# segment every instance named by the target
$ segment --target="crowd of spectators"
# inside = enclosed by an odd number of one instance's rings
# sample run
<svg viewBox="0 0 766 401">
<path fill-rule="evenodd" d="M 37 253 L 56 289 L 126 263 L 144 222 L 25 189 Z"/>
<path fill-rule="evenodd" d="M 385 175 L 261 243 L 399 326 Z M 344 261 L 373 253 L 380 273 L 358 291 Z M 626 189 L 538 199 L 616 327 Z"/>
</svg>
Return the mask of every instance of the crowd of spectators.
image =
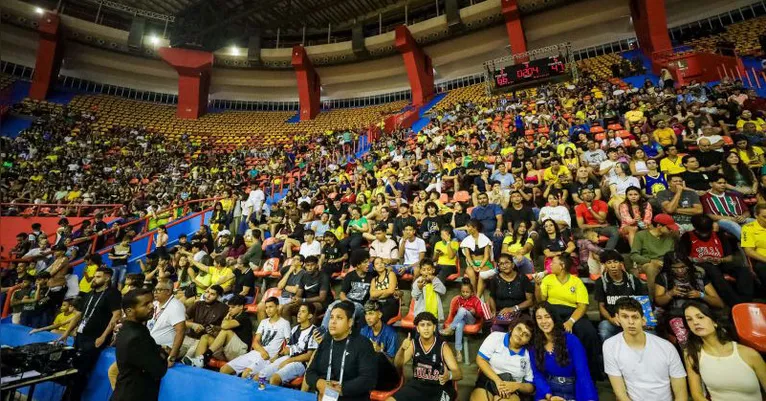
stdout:
<svg viewBox="0 0 766 401">
<path fill-rule="evenodd" d="M 263 190 L 250 184 L 255 176 L 240 167 L 247 150 L 188 161 L 189 143 L 170 143 L 141 129 L 89 134 L 80 116 L 49 115 L 11 145 L 16 155 L 9 197 L 49 201 L 66 185 L 93 194 L 92 200 L 126 203 L 167 202 L 221 194 L 208 226 L 172 245 L 164 243 L 141 264 L 142 273 L 120 279 L 119 250 L 110 252 L 113 270 L 102 267 L 98 256 L 87 260 L 86 276 L 78 287 L 83 302 L 65 303 L 52 325 L 97 350 L 107 345 L 118 319 L 113 303 L 94 301 L 96 292 L 107 291 L 110 298 L 145 285 L 155 289 L 155 313 L 148 326 L 157 343 L 168 348 L 168 366 L 177 361 L 200 367 L 219 361 L 221 372 L 293 387 L 301 377 L 304 389 L 346 401 L 368 399 L 370 391 L 396 389 L 402 367 L 412 360 L 413 376 L 389 400 L 454 399 L 452 381 L 462 378 L 464 329 L 479 322 L 491 329 L 475 357 L 480 373 L 470 400 L 597 400 L 595 381 L 608 379 L 618 399 L 705 399 L 705 389 L 712 399 L 759 399 L 766 388 L 766 365 L 756 351 L 734 342 L 728 325 L 731 306 L 759 298 L 766 283 L 766 140 L 763 99 L 728 79 L 711 88 L 699 83 L 677 88 L 671 80 L 629 89 L 585 76 L 577 82 L 437 107 L 430 124 L 417 134 L 402 130 L 383 136 L 361 160 L 340 149 L 295 144 L 277 166 L 285 172 L 307 159 L 309 171 L 276 203 L 267 202 Z M 49 328 L 61 301 L 67 263 L 66 247 L 39 240 L 33 275 L 17 267 L 22 290 L 14 292 L 14 310 L 28 326 Z M 389 323 L 398 320 L 407 299 L 411 299 L 414 330 L 401 343 Z M 73 145 L 84 141 L 93 149 L 85 161 Z M 592 323 L 587 309 L 596 300 L 600 322 Z M 269 296 L 256 292 L 256 277 L 264 277 Z M 454 300 L 443 299 L 454 282 L 461 290 Z M 247 306 L 257 309 L 258 325 L 252 325 Z M 126 189 L 126 179 L 150 180 Z M 31 309 L 47 313 L 29 321 Z M 342 280 L 338 292 L 332 291 L 332 280 Z M 447 344 L 454 334 L 456 352 Z M 72 127 L 82 127 L 74 139 Z"/>
</svg>

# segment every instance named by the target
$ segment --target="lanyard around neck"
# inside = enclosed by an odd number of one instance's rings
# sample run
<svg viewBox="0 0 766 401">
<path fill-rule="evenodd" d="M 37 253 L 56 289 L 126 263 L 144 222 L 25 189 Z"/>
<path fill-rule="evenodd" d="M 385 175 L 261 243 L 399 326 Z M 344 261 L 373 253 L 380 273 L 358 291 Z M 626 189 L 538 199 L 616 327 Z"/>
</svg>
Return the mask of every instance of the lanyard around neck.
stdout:
<svg viewBox="0 0 766 401">
<path fill-rule="evenodd" d="M 346 339 L 346 340 L 341 360 L 339 383 L 342 385 L 344 373 L 347 350 L 350 337 Z M 331 381 L 331 374 L 333 358 L 333 352 L 334 340 L 331 340 L 329 360 L 326 376 L 326 381 Z"/>
</svg>

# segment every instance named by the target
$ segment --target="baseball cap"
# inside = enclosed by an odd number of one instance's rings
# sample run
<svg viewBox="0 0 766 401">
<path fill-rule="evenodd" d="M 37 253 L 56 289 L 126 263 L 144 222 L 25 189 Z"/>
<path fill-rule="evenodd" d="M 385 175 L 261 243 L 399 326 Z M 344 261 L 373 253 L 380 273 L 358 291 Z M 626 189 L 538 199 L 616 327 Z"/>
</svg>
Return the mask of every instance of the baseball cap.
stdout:
<svg viewBox="0 0 766 401">
<path fill-rule="evenodd" d="M 671 216 L 667 214 L 657 214 L 653 218 L 654 223 L 663 225 L 670 229 L 674 231 L 679 231 L 679 227 Z"/>
</svg>

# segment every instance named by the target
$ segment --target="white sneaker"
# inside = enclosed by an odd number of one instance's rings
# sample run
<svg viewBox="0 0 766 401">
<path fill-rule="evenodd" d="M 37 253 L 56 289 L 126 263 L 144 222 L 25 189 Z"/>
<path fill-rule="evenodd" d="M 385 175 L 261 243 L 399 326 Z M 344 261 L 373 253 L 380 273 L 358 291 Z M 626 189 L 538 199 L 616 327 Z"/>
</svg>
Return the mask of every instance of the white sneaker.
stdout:
<svg viewBox="0 0 766 401">
<path fill-rule="evenodd" d="M 204 367 L 204 360 L 203 356 L 196 356 L 198 357 L 190 358 L 191 362 L 191 366 L 197 367 L 200 368 Z"/>
</svg>

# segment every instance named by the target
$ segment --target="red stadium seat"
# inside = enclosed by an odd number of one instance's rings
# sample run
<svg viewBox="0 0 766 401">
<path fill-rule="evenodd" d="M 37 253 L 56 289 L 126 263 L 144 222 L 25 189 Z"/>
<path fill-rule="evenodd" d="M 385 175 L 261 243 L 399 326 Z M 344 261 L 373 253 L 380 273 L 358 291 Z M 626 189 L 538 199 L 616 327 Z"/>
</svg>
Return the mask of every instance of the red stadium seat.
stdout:
<svg viewBox="0 0 766 401">
<path fill-rule="evenodd" d="M 264 264 L 263 269 L 255 272 L 254 273 L 255 276 L 260 278 L 271 277 L 274 272 L 279 272 L 280 262 L 279 258 L 272 258 L 267 260 Z"/>
<path fill-rule="evenodd" d="M 266 290 L 261 301 L 265 300 L 271 297 L 279 297 L 281 294 L 282 290 L 275 287 L 274 288 L 270 288 Z M 260 303 L 256 303 L 254 307 L 249 307 L 247 310 L 248 313 L 257 313 L 258 309 Z"/>
<path fill-rule="evenodd" d="M 3 305 L 2 314 L 2 318 L 4 318 L 8 316 L 11 310 L 11 302 L 13 294 L 21 287 L 18 285 L 16 285 L 9 288 Z"/>
<path fill-rule="evenodd" d="M 390 326 L 394 324 L 402 319 L 402 311 L 401 313 L 402 302 L 401 298 L 398 299 L 399 303 L 398 311 L 397 315 L 389 319 L 387 323 Z"/>
<path fill-rule="evenodd" d="M 471 200 L 471 198 L 470 194 L 466 191 L 456 191 L 453 197 L 453 201 L 458 202 L 467 202 Z"/>
<path fill-rule="evenodd" d="M 254 295 L 253 300 L 250 304 L 245 305 L 245 311 L 248 313 L 256 313 L 257 311 L 257 305 L 260 291 L 260 287 L 256 286 Z"/>
<path fill-rule="evenodd" d="M 761 353 L 766 352 L 766 304 L 760 303 L 745 303 L 736 305 L 732 308 L 732 317 L 741 343 L 754 349 Z"/>
<path fill-rule="evenodd" d="M 403 372 L 400 370 L 398 370 L 399 377 L 399 381 L 397 385 L 394 389 L 387 391 L 379 391 L 375 390 L 371 391 L 370 396 L 370 401 L 385 401 L 390 398 L 403 386 L 405 379 Z"/>
<path fill-rule="evenodd" d="M 411 330 L 414 329 L 414 306 L 415 302 L 414 297 L 411 301 L 407 315 L 403 318 L 401 320 L 401 327 Z"/>
</svg>

